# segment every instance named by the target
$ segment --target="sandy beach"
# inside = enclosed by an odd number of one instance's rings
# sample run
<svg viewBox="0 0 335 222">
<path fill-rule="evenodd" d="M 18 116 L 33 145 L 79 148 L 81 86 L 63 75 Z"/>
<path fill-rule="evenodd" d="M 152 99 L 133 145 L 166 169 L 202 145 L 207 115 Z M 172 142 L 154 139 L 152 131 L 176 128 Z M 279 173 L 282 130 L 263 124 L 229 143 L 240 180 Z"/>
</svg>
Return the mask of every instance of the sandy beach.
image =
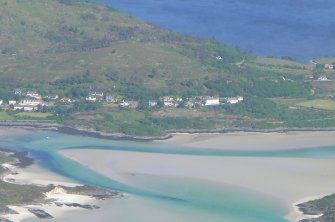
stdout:
<svg viewBox="0 0 335 222">
<path fill-rule="evenodd" d="M 178 155 L 120 151 L 94 150 L 80 150 L 76 149 L 60 151 L 63 155 L 78 162 L 111 178 L 126 184 L 134 184 L 134 175 L 168 176 L 183 177 L 212 182 L 219 184 L 227 184 L 252 190 L 269 196 L 283 203 L 287 209 L 287 218 L 291 221 L 298 221 L 304 217 L 293 205 L 301 202 L 335 192 L 335 180 L 335 163 L 332 159 L 316 158 L 299 158 L 287 157 L 283 158 L 251 157 L 231 157 L 209 156 Z M 180 134 L 169 140 L 157 142 L 158 145 L 166 146 L 191 147 L 199 148 L 256 150 L 273 149 L 286 149 L 334 145 L 335 132 L 295 132 L 293 133 L 269 133 L 265 134 L 255 133 L 209 134 Z"/>
<path fill-rule="evenodd" d="M 9 164 L 3 164 L 7 168 L 14 172 L 16 172 L 16 174 L 8 174 L 4 176 L 3 175 L 3 180 L 9 183 L 19 184 L 24 185 L 29 185 L 46 186 L 52 184 L 57 185 L 61 185 L 69 187 L 74 187 L 81 184 L 79 184 L 68 178 L 52 172 L 41 167 L 36 164 L 34 164 L 24 168 L 17 167 Z"/>
</svg>

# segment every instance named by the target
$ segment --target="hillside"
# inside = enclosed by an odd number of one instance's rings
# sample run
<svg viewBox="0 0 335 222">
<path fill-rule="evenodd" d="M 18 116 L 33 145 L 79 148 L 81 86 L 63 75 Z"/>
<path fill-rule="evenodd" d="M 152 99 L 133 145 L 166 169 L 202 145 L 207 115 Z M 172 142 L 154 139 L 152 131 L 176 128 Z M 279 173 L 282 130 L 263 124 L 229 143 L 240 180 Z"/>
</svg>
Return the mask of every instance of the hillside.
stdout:
<svg viewBox="0 0 335 222">
<path fill-rule="evenodd" d="M 44 83 L 83 74 L 89 70 L 99 84 L 105 87 L 111 87 L 110 80 L 131 81 L 141 80 L 151 87 L 165 87 L 169 81 L 179 83 L 191 78 L 202 78 L 207 75 L 213 75 L 218 72 L 210 70 L 206 63 L 210 63 L 219 53 L 227 63 L 233 63 L 242 59 L 246 55 L 235 49 L 222 44 L 218 44 L 212 41 L 199 40 L 188 36 L 184 36 L 152 26 L 102 5 L 82 1 L 64 0 L 51 0 L 45 1 L 39 0 L 11 1 L 1 0 L 0 18 L 1 64 L 1 79 L 17 86 L 29 83 Z"/>
<path fill-rule="evenodd" d="M 0 0 L 0 99 L 4 100 L 4 104 L 13 99 L 20 100 L 23 94 L 14 95 L 14 89 L 25 91 L 35 91 L 45 97 L 50 94 L 68 98 L 75 102 L 69 104 L 59 101 L 51 103 L 33 113 L 22 113 L 9 106 L 3 106 L 0 119 L 7 120 L 42 120 L 55 121 L 77 126 L 116 133 L 143 135 L 162 134 L 168 129 L 210 128 L 237 127 L 245 126 L 259 128 L 288 127 L 322 127 L 335 126 L 335 109 L 333 103 L 335 74 L 333 70 L 327 70 L 319 65 L 306 65 L 289 58 L 266 58 L 253 55 L 214 40 L 195 38 L 159 28 L 100 4 L 79 0 Z M 207 95 L 220 99 L 220 106 L 205 107 L 204 104 L 197 106 L 196 100 L 205 99 Z M 159 102 L 164 95 L 179 100 L 178 108 L 162 106 Z M 104 92 L 101 101 L 88 102 L 86 98 L 93 92 Z M 229 105 L 228 99 L 244 96 L 244 102 L 234 105 Z M 134 108 L 120 106 L 121 101 L 136 101 Z M 106 95 L 112 95 L 120 99 L 110 102 L 105 102 Z M 159 105 L 154 107 L 148 105 L 149 100 L 158 101 Z M 330 81 L 318 81 L 319 76 L 326 76 Z"/>
</svg>

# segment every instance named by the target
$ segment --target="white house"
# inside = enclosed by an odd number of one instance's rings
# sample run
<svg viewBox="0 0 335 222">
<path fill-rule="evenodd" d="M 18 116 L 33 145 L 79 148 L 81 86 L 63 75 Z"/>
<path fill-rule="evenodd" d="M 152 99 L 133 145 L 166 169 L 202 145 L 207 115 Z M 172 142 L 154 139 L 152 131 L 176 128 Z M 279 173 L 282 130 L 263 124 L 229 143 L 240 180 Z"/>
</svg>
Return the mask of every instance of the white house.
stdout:
<svg viewBox="0 0 335 222">
<path fill-rule="evenodd" d="M 39 106 L 37 105 L 41 104 L 41 102 L 36 100 L 23 100 L 21 101 L 20 101 L 19 105 L 26 106 Z"/>
<path fill-rule="evenodd" d="M 14 100 L 13 100 L 9 100 L 8 103 L 10 105 L 14 105 L 18 102 Z"/>
<path fill-rule="evenodd" d="M 39 100 L 42 99 L 42 96 L 36 92 L 32 91 L 28 91 L 26 94 L 27 97 L 37 99 Z"/>
<path fill-rule="evenodd" d="M 243 101 L 245 99 L 241 96 L 238 96 L 237 98 L 239 102 Z"/>
<path fill-rule="evenodd" d="M 93 91 L 95 92 L 90 92 L 88 96 L 86 97 L 86 101 L 90 101 L 93 102 L 98 101 L 102 101 L 104 96 L 104 93 L 103 92 L 99 92 Z"/>
<path fill-rule="evenodd" d="M 69 104 L 74 102 L 76 101 L 69 98 L 65 97 L 63 99 L 62 97 L 59 101 L 63 103 L 68 103 Z"/>
<path fill-rule="evenodd" d="M 55 94 L 50 94 L 45 98 L 51 100 L 55 100 L 59 99 L 59 95 Z"/>
<path fill-rule="evenodd" d="M 164 106 L 171 107 L 177 107 L 178 105 L 178 104 L 173 97 L 167 96 L 165 96 L 161 98 L 162 102 L 163 100 Z"/>
<path fill-rule="evenodd" d="M 90 93 L 88 93 L 92 96 L 103 97 L 104 95 L 105 94 L 101 91 L 95 91 Z"/>
<path fill-rule="evenodd" d="M 130 104 L 128 104 L 130 103 L 124 100 L 119 104 L 121 107 L 129 107 Z"/>
<path fill-rule="evenodd" d="M 220 105 L 220 101 L 219 97 L 207 97 L 205 101 L 205 106 L 213 106 Z"/>
<path fill-rule="evenodd" d="M 14 110 L 30 111 L 34 111 L 38 109 L 39 105 L 43 105 L 42 104 L 40 101 L 35 100 L 23 100 L 21 101 L 17 104 L 14 105 Z"/>
<path fill-rule="evenodd" d="M 327 69 L 334 69 L 334 65 L 330 64 L 324 64 L 324 68 Z"/>
<path fill-rule="evenodd" d="M 38 106 L 28 106 L 16 105 L 15 107 L 14 105 L 14 110 L 18 110 L 30 112 L 30 111 L 34 111 L 38 109 Z"/>
<path fill-rule="evenodd" d="M 178 102 L 182 102 L 183 100 L 183 98 L 181 97 L 176 97 L 174 100 Z"/>
<path fill-rule="evenodd" d="M 158 105 L 156 104 L 158 104 L 156 100 L 149 100 L 149 106 L 154 107 Z"/>
<path fill-rule="evenodd" d="M 317 79 L 320 81 L 328 81 L 328 78 L 325 76 L 321 76 Z"/>
<path fill-rule="evenodd" d="M 97 98 L 94 96 L 87 96 L 86 99 L 86 101 L 95 102 L 97 101 Z"/>
<path fill-rule="evenodd" d="M 236 104 L 242 101 L 243 101 L 244 98 L 241 96 L 237 96 L 239 97 L 234 97 L 226 98 L 225 101 L 230 104 Z"/>
</svg>

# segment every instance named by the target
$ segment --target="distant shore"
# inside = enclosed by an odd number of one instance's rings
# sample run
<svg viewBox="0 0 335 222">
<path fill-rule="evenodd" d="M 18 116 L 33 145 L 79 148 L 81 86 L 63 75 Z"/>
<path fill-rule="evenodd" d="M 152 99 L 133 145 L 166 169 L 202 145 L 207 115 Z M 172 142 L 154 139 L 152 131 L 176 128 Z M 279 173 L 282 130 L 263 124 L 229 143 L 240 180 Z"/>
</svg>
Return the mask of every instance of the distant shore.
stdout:
<svg viewBox="0 0 335 222">
<path fill-rule="evenodd" d="M 274 133 L 297 132 L 326 132 L 335 131 L 335 127 L 325 128 L 285 128 L 263 129 L 240 127 L 242 128 L 233 128 L 211 129 L 191 129 L 171 130 L 167 130 L 165 136 L 157 136 L 149 137 L 151 136 L 144 137 L 131 135 L 127 135 L 119 133 L 107 133 L 100 131 L 96 131 L 96 130 L 70 126 L 56 123 L 30 122 L 4 121 L 0 121 L 0 127 L 9 127 L 30 128 L 53 131 L 56 131 L 61 133 L 86 136 L 104 139 L 119 140 L 125 140 L 142 142 L 151 141 L 155 141 L 171 139 L 174 134 L 203 134 L 232 133 L 236 132 L 255 133 Z"/>
</svg>

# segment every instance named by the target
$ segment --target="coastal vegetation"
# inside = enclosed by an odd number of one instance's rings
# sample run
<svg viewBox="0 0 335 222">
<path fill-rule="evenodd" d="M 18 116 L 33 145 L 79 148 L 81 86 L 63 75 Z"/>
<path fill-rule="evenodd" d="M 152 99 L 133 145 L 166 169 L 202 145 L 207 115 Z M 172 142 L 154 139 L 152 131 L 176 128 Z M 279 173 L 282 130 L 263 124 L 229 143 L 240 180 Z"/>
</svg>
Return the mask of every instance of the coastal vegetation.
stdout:
<svg viewBox="0 0 335 222">
<path fill-rule="evenodd" d="M 40 218 L 49 219 L 53 216 L 43 210 L 39 209 L 43 204 L 55 204 L 59 207 L 67 207 L 89 209 L 97 209 L 100 207 L 95 205 L 73 203 L 69 202 L 63 203 L 55 198 L 47 198 L 48 193 L 52 193 L 55 189 L 64 194 L 86 196 L 102 200 L 112 198 L 119 198 L 123 196 L 123 194 L 119 192 L 86 185 L 81 186 L 79 185 L 71 187 L 68 187 L 60 185 L 55 185 L 51 184 L 46 186 L 38 185 L 17 184 L 15 180 L 16 179 L 6 178 L 7 175 L 16 175 L 19 173 L 14 169 L 27 167 L 33 164 L 33 159 L 27 156 L 27 152 L 20 152 L 3 149 L 0 150 L 0 173 L 2 178 L 0 181 L 0 191 L 1 195 L 0 202 L 0 221 L 11 221 L 5 219 L 11 214 L 19 214 L 9 206 L 29 206 L 27 208 L 29 212 Z"/>
<path fill-rule="evenodd" d="M 323 198 L 299 204 L 298 206 L 301 211 L 306 215 L 321 215 L 317 218 L 301 220 L 301 222 L 327 222 L 334 221 L 335 219 L 335 194 L 331 195 L 329 195 Z"/>
<path fill-rule="evenodd" d="M 27 204 L 40 203 L 44 203 L 44 195 L 43 193 L 51 190 L 51 187 L 41 187 L 30 185 L 21 185 L 11 184 L 0 180 L 0 191 L 1 195 L 0 204 L 0 214 L 12 213 L 12 211 L 6 206 L 11 205 Z M 7 152 L 0 151 L 0 162 L 1 164 L 14 162 L 16 159 L 12 156 L 14 155 Z M 10 173 L 9 171 L 0 166 L 0 171 L 1 175 Z"/>
</svg>

